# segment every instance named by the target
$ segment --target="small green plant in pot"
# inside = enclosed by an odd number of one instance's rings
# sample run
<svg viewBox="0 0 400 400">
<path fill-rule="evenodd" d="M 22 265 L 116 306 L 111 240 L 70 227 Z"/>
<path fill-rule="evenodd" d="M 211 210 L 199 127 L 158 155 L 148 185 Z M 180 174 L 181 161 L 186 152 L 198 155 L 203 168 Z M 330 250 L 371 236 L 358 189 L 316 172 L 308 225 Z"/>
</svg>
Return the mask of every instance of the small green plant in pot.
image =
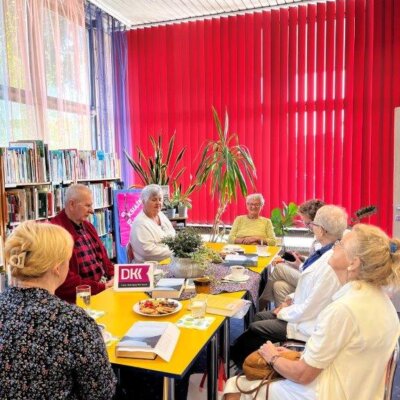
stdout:
<svg viewBox="0 0 400 400">
<path fill-rule="evenodd" d="M 293 226 L 294 222 L 294 218 L 297 216 L 298 206 L 294 202 L 290 202 L 288 205 L 283 202 L 283 206 L 282 209 L 278 208 L 274 208 L 271 212 L 271 221 L 273 225 L 276 236 L 284 237 L 285 233 L 289 227 Z"/>
<path fill-rule="evenodd" d="M 180 231 L 174 236 L 168 236 L 161 241 L 168 246 L 173 253 L 171 268 L 172 273 L 177 277 L 191 278 L 205 275 L 204 274 L 211 261 L 215 260 L 215 254 L 211 250 L 204 247 L 201 236 L 198 232 L 191 228 L 187 228 L 181 231 Z"/>
</svg>

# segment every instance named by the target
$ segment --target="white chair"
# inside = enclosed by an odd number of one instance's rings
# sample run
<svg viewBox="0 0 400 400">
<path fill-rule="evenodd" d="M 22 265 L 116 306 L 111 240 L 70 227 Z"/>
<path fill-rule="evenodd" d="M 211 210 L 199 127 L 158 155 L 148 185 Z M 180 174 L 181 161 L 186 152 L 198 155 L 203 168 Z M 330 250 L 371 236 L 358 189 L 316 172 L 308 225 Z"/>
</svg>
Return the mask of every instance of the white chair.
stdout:
<svg viewBox="0 0 400 400">
<path fill-rule="evenodd" d="M 392 396 L 392 390 L 394 378 L 398 360 L 399 360 L 399 343 L 397 342 L 394 350 L 391 357 L 388 362 L 386 370 L 385 385 L 385 389 L 384 396 L 383 400 L 391 400 Z"/>
</svg>

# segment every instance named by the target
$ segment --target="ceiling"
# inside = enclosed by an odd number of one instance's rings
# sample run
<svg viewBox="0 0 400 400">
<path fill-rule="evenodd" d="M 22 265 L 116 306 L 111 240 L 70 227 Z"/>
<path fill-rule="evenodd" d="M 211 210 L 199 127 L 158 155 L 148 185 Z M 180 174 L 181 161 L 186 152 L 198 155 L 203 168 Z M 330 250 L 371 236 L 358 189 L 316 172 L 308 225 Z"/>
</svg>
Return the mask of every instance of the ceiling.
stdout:
<svg viewBox="0 0 400 400">
<path fill-rule="evenodd" d="M 89 0 L 94 4 L 127 26 L 128 29 L 146 26 L 170 23 L 216 16 L 233 14 L 259 10 L 267 8 L 310 2 L 312 0 Z"/>
</svg>

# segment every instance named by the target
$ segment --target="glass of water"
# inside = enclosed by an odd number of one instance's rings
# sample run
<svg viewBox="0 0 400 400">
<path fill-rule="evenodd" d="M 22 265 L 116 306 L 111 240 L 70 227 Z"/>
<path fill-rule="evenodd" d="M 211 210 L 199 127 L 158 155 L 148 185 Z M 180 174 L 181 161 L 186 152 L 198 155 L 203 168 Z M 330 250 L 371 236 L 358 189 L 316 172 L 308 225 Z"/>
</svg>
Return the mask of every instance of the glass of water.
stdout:
<svg viewBox="0 0 400 400">
<path fill-rule="evenodd" d="M 88 285 L 80 285 L 76 287 L 76 305 L 82 308 L 87 311 L 90 309 L 91 295 L 91 287 Z"/>
</svg>

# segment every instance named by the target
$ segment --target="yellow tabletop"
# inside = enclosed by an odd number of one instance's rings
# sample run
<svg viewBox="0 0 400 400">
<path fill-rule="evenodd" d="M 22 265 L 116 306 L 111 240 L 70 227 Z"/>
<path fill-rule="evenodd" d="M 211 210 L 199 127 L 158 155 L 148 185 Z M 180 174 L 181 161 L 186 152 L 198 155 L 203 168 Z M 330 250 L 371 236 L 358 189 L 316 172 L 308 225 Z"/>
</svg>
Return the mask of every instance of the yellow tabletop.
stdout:
<svg viewBox="0 0 400 400">
<path fill-rule="evenodd" d="M 258 273 L 262 273 L 266 267 L 270 264 L 274 257 L 278 254 L 282 247 L 274 246 L 268 246 L 267 252 L 269 253 L 269 257 L 258 257 L 258 262 L 257 267 L 249 267 L 249 269 L 253 271 Z M 222 251 L 223 247 L 227 245 L 226 243 L 218 243 L 206 242 L 206 246 L 218 252 Z M 256 254 L 256 245 L 238 245 L 243 248 L 244 252 L 250 254 Z"/>
<path fill-rule="evenodd" d="M 111 363 L 116 364 L 160 372 L 162 376 L 178 377 L 179 378 L 183 376 L 199 353 L 212 337 L 224 321 L 225 317 L 214 315 L 215 319 L 211 325 L 207 330 L 200 330 L 180 328 L 180 334 L 179 339 L 171 360 L 167 362 L 158 357 L 154 360 L 145 360 L 115 357 L 115 342 L 107 348 L 109 358 Z M 127 332 L 134 322 L 144 320 L 148 321 L 152 320 L 173 322 L 174 323 L 187 312 L 188 301 L 182 301 L 183 307 L 178 313 L 168 316 L 158 318 L 141 316 L 132 311 L 133 305 L 139 301 L 149 297 L 143 292 L 114 292 L 111 288 L 92 297 L 91 305 L 93 309 L 105 311 L 105 315 L 97 320 L 97 322 L 105 325 L 107 330 L 114 336 L 120 338 Z"/>
</svg>

